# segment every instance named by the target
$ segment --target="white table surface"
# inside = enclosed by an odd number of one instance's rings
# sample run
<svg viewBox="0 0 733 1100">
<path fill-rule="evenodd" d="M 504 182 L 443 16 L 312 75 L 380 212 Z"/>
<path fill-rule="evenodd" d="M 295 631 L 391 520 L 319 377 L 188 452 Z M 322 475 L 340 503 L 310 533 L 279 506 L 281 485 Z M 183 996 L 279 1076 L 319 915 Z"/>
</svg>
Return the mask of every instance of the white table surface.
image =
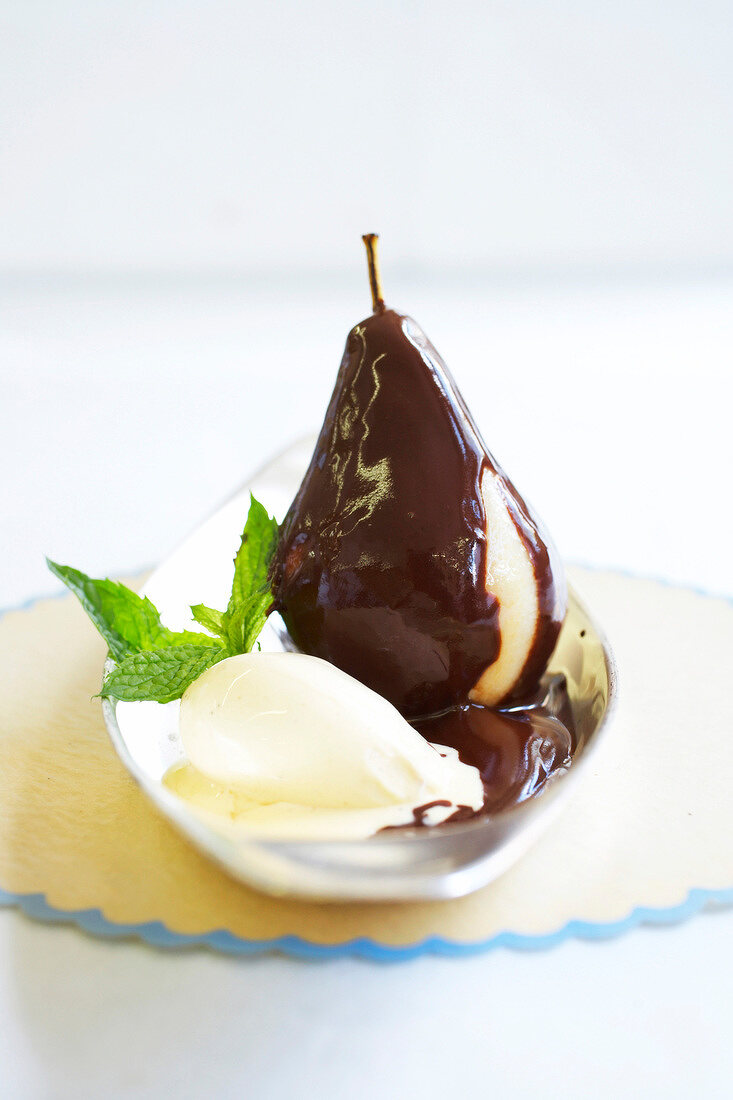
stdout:
<svg viewBox="0 0 733 1100">
<path fill-rule="evenodd" d="M 511 1097 L 724 1097 L 733 1089 L 732 910 L 707 913 L 675 928 L 643 928 L 608 943 L 569 942 L 548 952 L 520 953 L 502 950 L 462 960 L 430 958 L 386 966 L 351 959 L 312 963 L 272 957 L 236 961 L 201 951 L 168 954 L 133 942 L 105 943 L 70 928 L 41 926 L 8 909 L 0 912 L 0 1096 L 21 1098 L 152 1097 L 361 1098 L 460 1095 Z M 355 279 L 345 286 L 129 278 L 25 281 L 0 289 L 0 443 L 5 476 L 0 484 L 1 607 L 57 590 L 42 561 L 44 553 L 97 574 L 131 572 L 158 559 L 271 452 L 319 424 L 348 329 L 367 309 L 366 287 Z M 660 576 L 733 596 L 731 545 L 733 279 L 622 284 L 438 286 L 401 277 L 388 286 L 390 300 L 415 314 L 447 359 L 492 449 L 545 518 L 566 558 Z"/>
</svg>

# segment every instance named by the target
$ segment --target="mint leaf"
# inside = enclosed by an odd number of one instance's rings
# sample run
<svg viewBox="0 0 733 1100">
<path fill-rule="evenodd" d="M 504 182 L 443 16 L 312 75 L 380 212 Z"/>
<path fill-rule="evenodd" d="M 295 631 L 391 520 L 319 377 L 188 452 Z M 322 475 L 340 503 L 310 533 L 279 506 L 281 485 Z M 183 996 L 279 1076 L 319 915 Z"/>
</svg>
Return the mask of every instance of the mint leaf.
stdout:
<svg viewBox="0 0 733 1100">
<path fill-rule="evenodd" d="M 221 612 L 202 604 L 193 605 L 190 609 L 195 620 L 214 636 L 193 631 L 175 632 L 164 626 L 153 603 L 120 583 L 104 579 L 92 579 L 81 571 L 47 560 L 48 567 L 76 596 L 107 644 L 117 666 L 108 675 L 101 694 L 124 701 L 150 700 L 165 703 L 180 697 L 189 685 L 209 667 L 228 656 L 251 651 L 265 623 L 273 602 L 269 586 L 269 566 L 277 544 L 279 524 L 251 494 L 250 506 L 239 549 L 234 560 L 234 579 L 227 611 Z"/>
<path fill-rule="evenodd" d="M 153 701 L 165 703 L 178 699 L 193 682 L 207 669 L 227 656 L 227 652 L 219 646 L 183 644 L 160 650 L 133 653 L 122 659 L 106 678 L 101 695 L 123 701 Z"/>
<path fill-rule="evenodd" d="M 202 604 L 191 605 L 191 610 L 194 620 L 215 635 L 225 639 L 227 634 L 224 613 L 221 612 Z"/>
<path fill-rule="evenodd" d="M 48 567 L 78 598 L 86 612 L 108 645 L 110 651 L 116 660 L 123 658 L 130 650 L 130 642 L 112 625 L 116 600 L 116 586 L 111 581 L 95 581 L 80 571 L 68 566 L 62 566 L 46 558 Z"/>
<path fill-rule="evenodd" d="M 211 639 L 200 633 L 190 631 L 174 632 L 161 624 L 159 612 L 147 597 L 142 597 L 121 583 L 105 579 L 92 579 L 82 572 L 68 566 L 62 566 L 47 559 L 49 568 L 79 599 L 87 613 L 107 643 L 114 658 L 119 661 L 129 653 L 185 644 L 211 644 Z"/>
<path fill-rule="evenodd" d="M 266 620 L 273 601 L 269 586 L 269 568 L 277 543 L 279 528 L 276 520 L 269 516 L 265 508 L 250 493 L 250 506 L 239 549 L 234 560 L 234 576 L 230 600 L 222 621 L 223 633 L 232 653 L 245 653 L 251 650 Z"/>
<path fill-rule="evenodd" d="M 267 590 L 263 592 L 256 592 L 241 604 L 237 608 L 232 614 L 227 616 L 227 639 L 229 647 L 232 653 L 246 653 L 250 652 L 267 619 L 269 610 L 272 604 L 272 594 Z"/>
<path fill-rule="evenodd" d="M 240 547 L 234 560 L 235 569 L 231 595 L 226 614 L 229 619 L 252 595 L 269 588 L 268 575 L 269 566 L 276 547 L 278 536 L 278 525 L 274 517 L 269 517 L 265 508 L 250 493 L 250 506 L 242 537 Z"/>
</svg>

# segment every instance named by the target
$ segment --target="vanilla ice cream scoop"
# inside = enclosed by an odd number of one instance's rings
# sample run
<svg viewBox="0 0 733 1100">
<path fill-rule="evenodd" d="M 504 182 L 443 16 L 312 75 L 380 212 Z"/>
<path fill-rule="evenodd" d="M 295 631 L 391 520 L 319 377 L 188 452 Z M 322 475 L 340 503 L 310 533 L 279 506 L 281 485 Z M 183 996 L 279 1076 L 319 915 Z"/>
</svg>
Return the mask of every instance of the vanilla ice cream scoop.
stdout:
<svg viewBox="0 0 733 1100">
<path fill-rule="evenodd" d="M 454 750 L 437 750 L 412 728 L 389 702 L 333 665 L 319 658 L 295 653 L 262 653 L 233 656 L 208 669 L 183 695 L 180 711 L 180 736 L 187 758 L 196 769 L 217 783 L 238 790 L 251 806 L 284 803 L 325 810 L 361 810 L 401 806 L 413 808 L 438 799 L 479 810 L 484 798 L 479 770 L 460 761 Z"/>
</svg>

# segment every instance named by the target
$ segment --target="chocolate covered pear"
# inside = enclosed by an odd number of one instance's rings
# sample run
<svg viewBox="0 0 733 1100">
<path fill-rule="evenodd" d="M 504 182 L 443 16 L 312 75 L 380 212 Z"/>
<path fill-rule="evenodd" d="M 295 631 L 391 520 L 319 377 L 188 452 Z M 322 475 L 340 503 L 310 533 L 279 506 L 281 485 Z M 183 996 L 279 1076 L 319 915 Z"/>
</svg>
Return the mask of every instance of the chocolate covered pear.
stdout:
<svg viewBox="0 0 733 1100">
<path fill-rule="evenodd" d="M 282 527 L 273 573 L 274 596 L 294 642 L 302 651 L 328 660 L 386 697 L 406 716 L 415 718 L 470 701 L 493 707 L 530 692 L 536 686 L 556 642 L 565 611 L 565 581 L 556 553 L 536 518 L 486 448 L 457 387 L 438 353 L 415 321 L 384 306 L 377 267 L 374 235 L 366 237 L 374 313 L 350 331 L 336 383 L 311 462 Z"/>
</svg>

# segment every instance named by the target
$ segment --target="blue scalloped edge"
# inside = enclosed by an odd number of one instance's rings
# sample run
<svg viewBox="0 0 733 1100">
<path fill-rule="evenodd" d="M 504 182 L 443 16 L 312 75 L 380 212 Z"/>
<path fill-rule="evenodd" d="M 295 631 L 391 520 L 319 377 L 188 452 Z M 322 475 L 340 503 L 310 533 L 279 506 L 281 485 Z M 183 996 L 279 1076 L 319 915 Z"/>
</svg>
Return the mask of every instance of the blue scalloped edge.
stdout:
<svg viewBox="0 0 733 1100">
<path fill-rule="evenodd" d="M 708 907 L 733 906 L 733 888 L 716 890 L 695 888 L 680 905 L 665 908 L 635 907 L 627 917 L 611 922 L 590 922 L 572 920 L 556 931 L 541 935 L 529 935 L 506 931 L 479 941 L 464 944 L 435 935 L 407 946 L 392 946 L 362 936 L 339 944 L 317 944 L 295 935 L 288 935 L 265 940 L 245 940 L 223 929 L 196 935 L 177 934 L 159 921 L 127 925 L 111 922 L 97 909 L 63 911 L 51 907 L 43 894 L 15 894 L 0 890 L 0 907 L 18 907 L 26 916 L 48 923 L 72 924 L 94 936 L 110 939 L 138 939 L 154 947 L 168 949 L 208 948 L 216 952 L 239 957 L 276 953 L 310 960 L 355 957 L 381 962 L 407 961 L 423 955 L 437 955 L 447 957 L 464 957 L 501 948 L 523 951 L 544 950 L 555 947 L 570 939 L 596 941 L 614 938 L 642 925 L 670 926 L 687 920 Z"/>
<path fill-rule="evenodd" d="M 624 918 L 611 922 L 570 921 L 556 931 L 540 935 L 530 935 L 506 931 L 480 941 L 462 943 L 434 935 L 405 947 L 380 943 L 367 937 L 359 937 L 340 944 L 317 944 L 293 934 L 265 940 L 245 940 L 223 929 L 197 935 L 177 934 L 159 921 L 127 925 L 111 922 L 97 909 L 63 911 L 51 907 L 43 894 L 13 894 L 0 889 L 0 907 L 16 907 L 29 917 L 43 922 L 73 925 L 94 936 L 109 939 L 137 939 L 157 948 L 176 950 L 204 947 L 226 955 L 244 957 L 275 953 L 311 960 L 354 957 L 380 962 L 408 961 L 423 955 L 463 957 L 503 948 L 521 951 L 538 951 L 556 947 L 570 939 L 597 941 L 615 938 L 643 925 L 670 926 L 684 922 L 709 907 L 733 906 L 733 887 L 728 889 L 693 888 L 679 905 L 664 908 L 636 907 Z M 580 568 L 617 573 L 632 579 L 652 580 L 666 587 L 684 588 L 704 597 L 723 600 L 733 605 L 733 597 L 618 568 L 575 562 Z M 0 618 L 9 611 L 27 610 L 44 599 L 55 599 L 67 595 L 63 590 L 45 596 L 33 597 L 15 607 L 0 609 Z"/>
</svg>

